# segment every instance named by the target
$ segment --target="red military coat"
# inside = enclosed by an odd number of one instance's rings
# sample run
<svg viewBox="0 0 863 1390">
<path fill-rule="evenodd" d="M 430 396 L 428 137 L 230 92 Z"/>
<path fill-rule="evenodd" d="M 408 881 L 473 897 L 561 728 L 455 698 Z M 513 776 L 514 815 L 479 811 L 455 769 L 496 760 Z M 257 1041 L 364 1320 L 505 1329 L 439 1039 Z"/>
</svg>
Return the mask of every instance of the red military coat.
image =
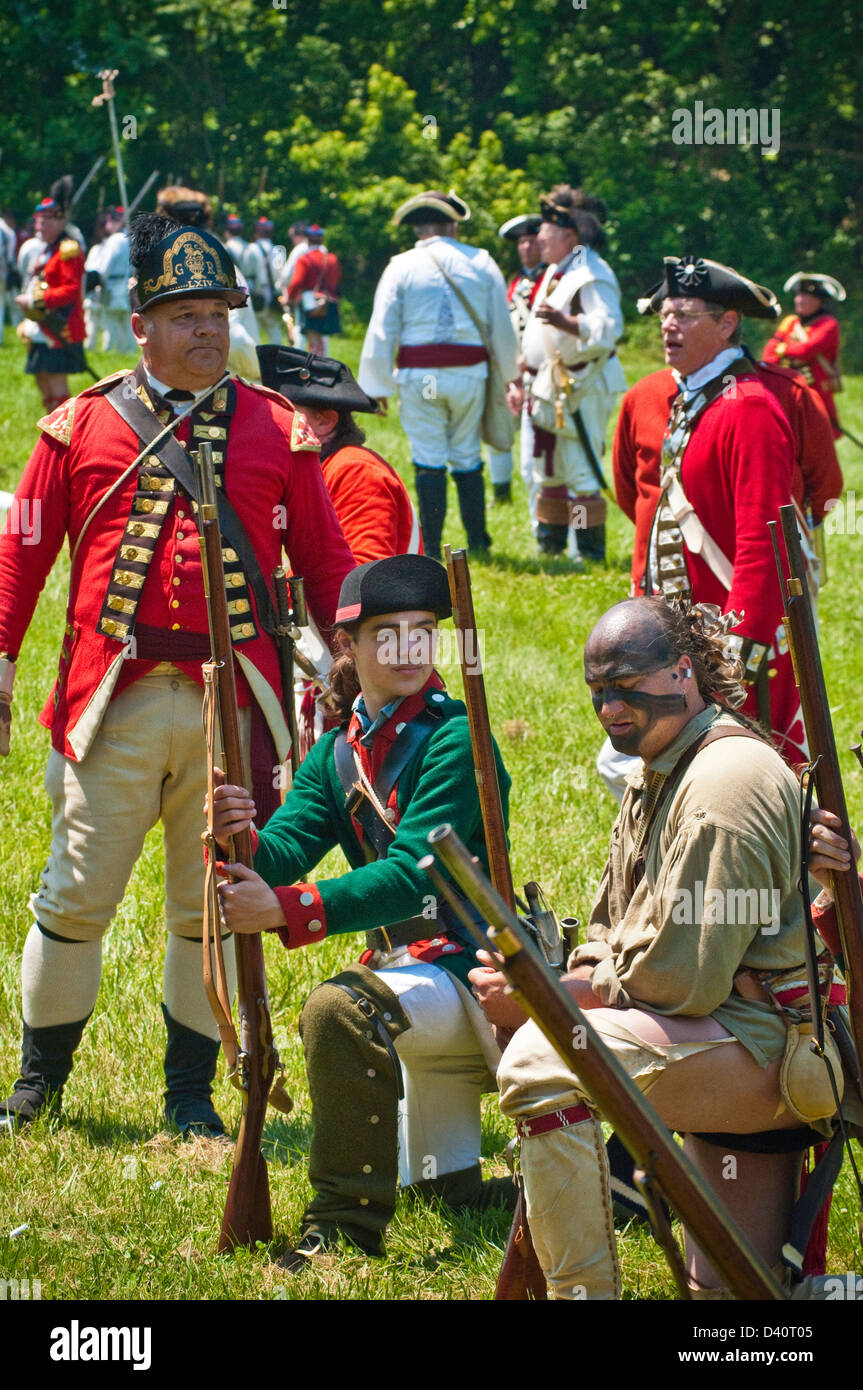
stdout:
<svg viewBox="0 0 863 1390">
<path fill-rule="evenodd" d="M 305 577 L 309 606 L 323 632 L 332 626 L 341 581 L 354 564 L 323 481 L 315 438 L 304 419 L 278 394 L 238 381 L 225 465 L 225 488 L 267 578 L 280 563 L 283 544 L 295 572 Z M 104 398 L 104 391 L 119 378 L 108 379 L 66 402 L 40 424 L 43 431 L 15 495 L 29 506 L 36 544 L 8 527 L 0 543 L 0 650 L 18 655 L 41 590 L 67 535 L 73 552 L 88 514 L 135 459 L 140 447 L 135 434 Z M 96 629 L 136 488 L 138 470 L 133 468 L 85 531 L 72 568 L 66 630 L 55 689 L 39 719 L 51 730 L 53 747 L 76 761 L 85 755 L 94 734 L 93 712 L 106 685 L 114 694 L 154 667 L 155 661 L 122 660 L 119 675 L 114 667 L 125 646 Z M 188 499 L 179 486 L 173 497 L 144 581 L 136 621 L 172 634 L 207 634 L 208 626 L 197 534 Z M 250 664 L 249 681 L 265 714 L 268 697 L 282 695 L 277 649 L 258 623 L 258 635 L 237 649 Z M 200 684 L 201 660 L 186 662 L 169 658 Z M 249 703 L 249 686 L 241 679 L 240 702 Z M 188 433 L 187 420 L 176 431 L 181 442 Z"/>
<path fill-rule="evenodd" d="M 322 463 L 324 479 L 346 539 L 357 564 L 405 553 L 423 553 L 423 543 L 416 514 L 407 490 L 394 467 L 373 451 L 364 447 L 349 445 L 336 450 Z"/>
<path fill-rule="evenodd" d="M 681 464 L 681 486 L 702 524 L 733 566 L 732 587 L 727 591 L 701 556 L 685 551 L 694 602 L 715 603 L 724 613 L 732 609 L 744 615 L 734 634 L 770 647 L 776 638 L 783 607 L 767 521 L 779 519 L 779 507 L 791 501 L 795 469 L 795 445 L 790 426 L 775 397 L 765 387 L 754 370 L 736 379 L 736 392 L 719 395 L 698 417 Z M 636 554 L 633 566 L 634 591 L 638 593 L 646 562 L 649 537 L 659 496 L 659 464 L 661 446 L 676 385 L 670 369 L 650 374 L 624 395 L 614 447 L 614 472 L 618 503 L 636 524 Z M 773 731 L 779 750 L 793 762 L 805 746 L 797 693 L 789 656 L 784 651 L 768 663 L 774 673 L 769 682 Z M 757 719 L 755 690 L 749 692 L 744 711 Z"/>
<path fill-rule="evenodd" d="M 662 440 L 677 387 L 670 368 L 649 374 L 627 392 L 623 399 L 614 443 L 613 462 L 616 501 L 636 527 L 632 569 L 633 586 L 636 591 L 645 570 L 650 529 L 660 488 L 660 463 Z M 801 375 L 788 369 L 760 363 L 753 368 L 761 381 L 779 401 L 794 435 L 796 456 L 792 495 L 800 506 L 809 510 L 815 522 L 823 520 L 829 500 L 841 497 L 843 480 L 827 412 L 818 394 L 809 388 Z"/>
<path fill-rule="evenodd" d="M 341 277 L 341 269 L 338 259 L 334 254 L 316 247 L 302 254 L 296 262 L 288 289 L 288 299 L 292 302 L 298 301 L 304 292 L 318 290 L 335 300 Z"/>
<path fill-rule="evenodd" d="M 47 250 L 46 257 L 35 265 L 34 272 L 39 281 L 39 287 L 34 296 L 34 306 L 42 306 L 48 314 L 71 307 L 61 332 L 57 332 L 40 320 L 41 329 L 55 346 L 83 342 L 86 335 L 83 306 L 84 253 L 76 240 L 62 234 Z"/>
<path fill-rule="evenodd" d="M 802 370 L 810 382 L 821 395 L 833 425 L 835 437 L 840 433 L 836 425 L 836 409 L 833 395 L 838 375 L 837 364 L 840 346 L 840 328 L 837 320 L 829 313 L 819 313 L 805 325 L 797 315 L 786 315 L 764 349 L 763 356 L 766 363 L 783 365 Z"/>
</svg>

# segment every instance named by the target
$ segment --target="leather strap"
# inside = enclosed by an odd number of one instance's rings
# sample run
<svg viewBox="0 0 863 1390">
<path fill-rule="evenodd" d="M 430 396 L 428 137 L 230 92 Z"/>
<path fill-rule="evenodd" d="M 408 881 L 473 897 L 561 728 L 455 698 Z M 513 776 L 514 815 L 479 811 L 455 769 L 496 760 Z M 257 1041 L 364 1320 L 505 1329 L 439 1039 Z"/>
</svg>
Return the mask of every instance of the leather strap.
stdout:
<svg viewBox="0 0 863 1390">
<path fill-rule="evenodd" d="M 222 489 L 216 489 L 220 530 L 227 544 L 236 551 L 254 597 L 258 618 L 265 632 L 272 636 L 276 633 L 277 622 L 268 585 L 239 517 Z M 132 429 L 144 445 L 154 443 L 163 431 L 157 418 L 136 394 L 129 391 L 125 377 L 105 397 L 114 410 Z M 187 453 L 172 435 L 168 435 L 152 451 L 193 501 L 197 495 L 194 473 Z"/>
<path fill-rule="evenodd" d="M 666 778 L 651 808 L 646 812 L 648 820 L 643 829 L 639 827 L 639 847 L 632 866 L 632 880 L 633 892 L 643 878 L 646 866 L 646 842 L 650 826 L 655 820 L 657 813 L 668 797 L 673 786 L 678 783 L 683 773 L 701 750 L 709 744 L 730 736 L 751 738 L 765 744 L 768 740 L 741 724 L 735 727 L 727 726 L 713 727 L 687 748 Z"/>
<path fill-rule="evenodd" d="M 346 806 L 350 814 L 358 821 L 375 852 L 376 858 L 385 858 L 396 832 L 389 820 L 382 812 L 401 773 L 438 724 L 440 716 L 429 710 L 423 710 L 407 725 L 388 751 L 372 789 L 374 796 L 369 796 L 357 774 L 361 772 L 345 730 L 340 731 L 335 741 L 334 752 L 336 770 L 346 796 Z"/>
</svg>

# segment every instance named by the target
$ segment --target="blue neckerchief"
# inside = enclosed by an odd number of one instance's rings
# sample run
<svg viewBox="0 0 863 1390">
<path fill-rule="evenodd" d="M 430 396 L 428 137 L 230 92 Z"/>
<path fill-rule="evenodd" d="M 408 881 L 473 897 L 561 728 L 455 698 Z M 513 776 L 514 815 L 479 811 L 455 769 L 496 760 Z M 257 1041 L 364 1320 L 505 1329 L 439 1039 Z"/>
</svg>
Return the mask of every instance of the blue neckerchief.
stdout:
<svg viewBox="0 0 863 1390">
<path fill-rule="evenodd" d="M 361 692 L 355 699 L 352 708 L 358 719 L 363 731 L 359 741 L 364 747 L 371 748 L 375 733 L 385 725 L 403 701 L 404 697 L 397 697 L 383 707 L 373 721 L 369 715 Z"/>
</svg>

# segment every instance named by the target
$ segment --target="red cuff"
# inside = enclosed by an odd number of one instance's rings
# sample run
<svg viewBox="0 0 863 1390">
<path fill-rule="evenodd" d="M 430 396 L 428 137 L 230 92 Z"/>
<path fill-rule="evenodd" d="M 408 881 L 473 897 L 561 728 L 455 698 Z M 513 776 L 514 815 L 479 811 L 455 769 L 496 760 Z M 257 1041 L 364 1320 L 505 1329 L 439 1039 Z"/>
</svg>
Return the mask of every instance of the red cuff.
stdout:
<svg viewBox="0 0 863 1390">
<path fill-rule="evenodd" d="M 813 924 L 833 956 L 839 958 L 842 954 L 842 950 L 835 910 L 835 902 L 831 902 L 827 907 L 816 907 L 813 902 L 812 909 Z M 862 889 L 863 887 L 863 872 L 859 876 Z"/>
<path fill-rule="evenodd" d="M 286 925 L 275 929 L 286 950 L 303 947 L 323 939 L 328 934 L 324 908 L 317 885 L 308 883 L 302 883 L 274 889 L 285 918 Z"/>
</svg>

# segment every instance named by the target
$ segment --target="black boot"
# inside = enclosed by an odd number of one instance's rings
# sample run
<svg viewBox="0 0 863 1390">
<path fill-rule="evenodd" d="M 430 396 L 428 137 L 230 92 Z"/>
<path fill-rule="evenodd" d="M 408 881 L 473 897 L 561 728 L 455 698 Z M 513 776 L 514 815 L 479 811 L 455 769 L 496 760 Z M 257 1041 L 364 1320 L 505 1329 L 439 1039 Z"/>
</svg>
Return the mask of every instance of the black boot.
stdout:
<svg viewBox="0 0 863 1390">
<path fill-rule="evenodd" d="M 0 1104 L 0 1134 L 11 1134 L 15 1128 L 31 1121 L 45 1109 L 59 1115 L 64 1085 L 72 1068 L 74 1053 L 80 1041 L 87 1019 L 76 1022 L 35 1029 L 23 1024 L 21 1074 L 14 1087 L 12 1095 Z"/>
<path fill-rule="evenodd" d="M 544 555 L 555 555 L 564 553 L 566 548 L 568 529 L 567 525 L 561 525 L 544 522 L 538 522 L 536 534 L 539 554 Z M 579 536 L 585 533 L 579 531 Z"/>
<path fill-rule="evenodd" d="M 493 483 L 493 500 L 495 506 L 511 504 L 512 500 L 511 487 L 511 482 Z"/>
<path fill-rule="evenodd" d="M 486 551 L 491 545 L 492 539 L 486 530 L 486 504 L 483 470 L 479 468 L 469 472 L 458 472 L 454 474 L 458 495 L 460 514 L 467 536 L 468 552 Z"/>
<path fill-rule="evenodd" d="M 512 1213 L 515 1208 L 518 1191 L 512 1177 L 491 1178 L 483 1182 L 479 1163 L 470 1167 L 413 1183 L 406 1190 L 407 1194 L 428 1203 L 438 1200 L 455 1209 L 483 1211 L 495 1206 Z"/>
<path fill-rule="evenodd" d="M 185 1135 L 197 1133 L 217 1137 L 225 1133 L 224 1124 L 212 1105 L 211 1088 L 216 1072 L 220 1043 L 184 1026 L 174 1019 L 162 1003 L 162 1011 L 168 1035 L 165 1056 L 165 1074 L 167 1086 L 165 1093 L 165 1114 L 167 1122 L 176 1126 Z"/>
<path fill-rule="evenodd" d="M 428 469 L 415 464 L 415 482 L 417 493 L 425 555 L 440 561 L 442 534 L 447 506 L 447 475 L 445 469 Z"/>
<path fill-rule="evenodd" d="M 575 533 L 579 555 L 583 558 L 599 562 L 604 562 L 606 557 L 606 531 L 605 524 L 577 529 Z"/>
</svg>

